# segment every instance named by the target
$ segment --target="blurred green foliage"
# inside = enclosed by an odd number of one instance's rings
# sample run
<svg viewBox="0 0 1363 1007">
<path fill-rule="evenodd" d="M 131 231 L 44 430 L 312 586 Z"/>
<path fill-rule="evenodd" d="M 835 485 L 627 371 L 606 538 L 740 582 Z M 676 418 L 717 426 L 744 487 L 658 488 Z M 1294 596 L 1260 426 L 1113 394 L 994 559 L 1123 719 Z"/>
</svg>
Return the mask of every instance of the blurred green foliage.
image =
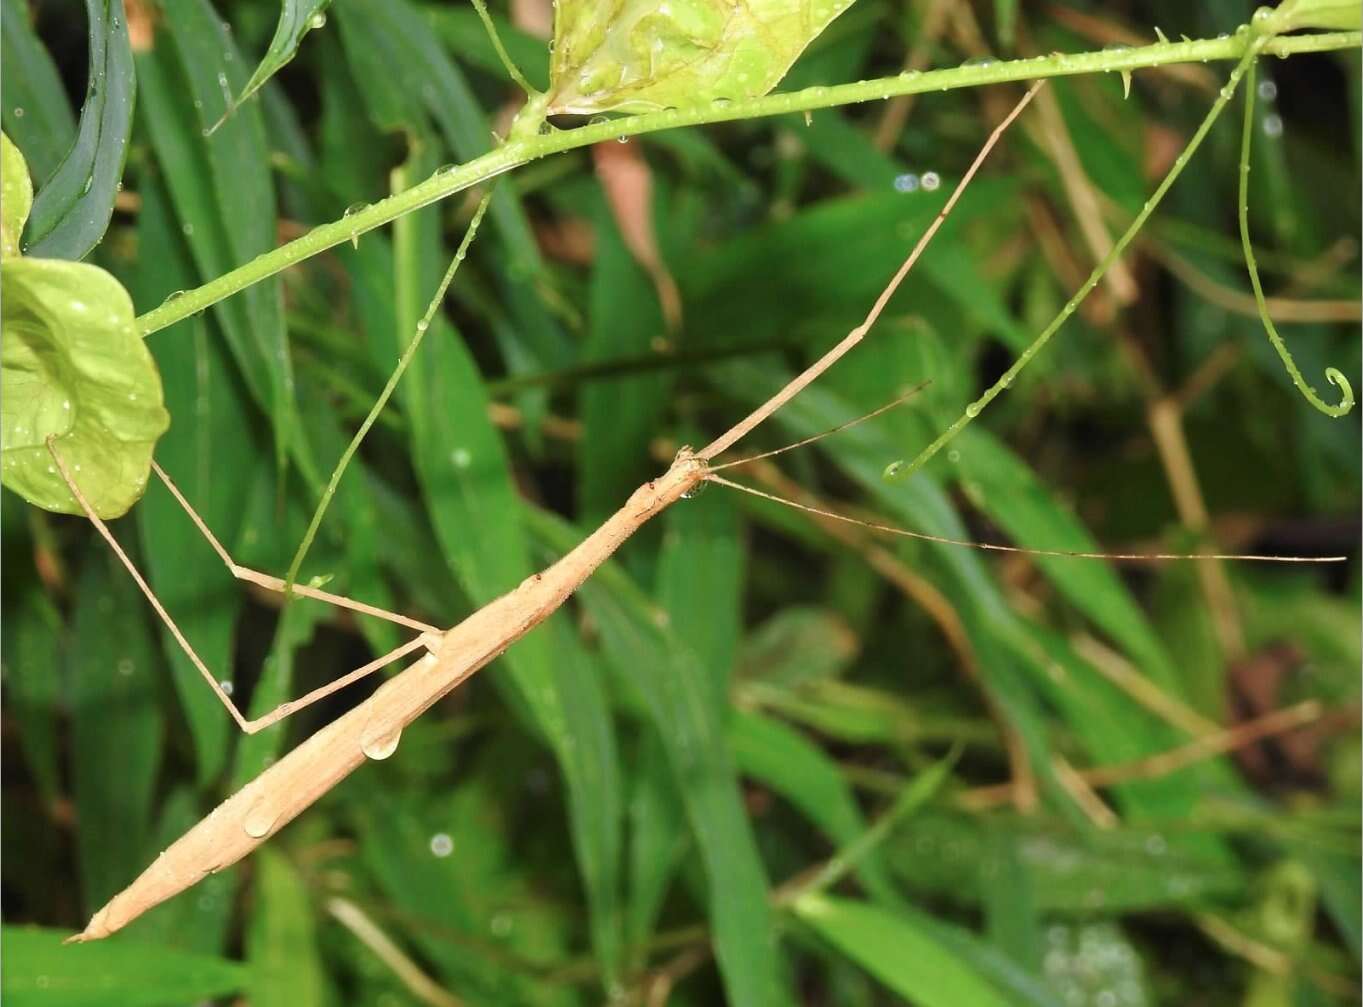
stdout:
<svg viewBox="0 0 1363 1007">
<path fill-rule="evenodd" d="M 998 403 L 914 480 L 887 485 L 882 468 L 928 444 L 1051 318 L 1151 191 L 1209 105 L 1228 68 L 1197 64 L 1137 73 L 1056 80 L 1006 138 L 865 344 L 760 430 L 747 449 L 775 446 L 842 423 L 929 379 L 907 406 L 737 478 L 933 535 L 1043 548 L 1349 554 L 1344 565 L 1114 564 L 877 539 L 714 486 L 645 528 L 556 616 L 408 729 L 394 757 L 358 771 L 253 857 L 163 905 L 103 945 L 55 946 L 223 796 L 357 699 L 350 691 L 244 740 L 89 525 L 3 496 L 4 985 L 14 1004 L 260 1004 L 649 1003 L 1287 1005 L 1358 1002 L 1359 426 L 1319 415 L 1290 386 L 1253 310 L 1235 231 L 1239 117 L 1227 114 L 1123 263 Z M 639 137 L 621 150 L 566 153 L 501 179 L 485 226 L 413 365 L 342 483 L 302 576 L 368 602 L 448 626 L 570 548 L 677 447 L 719 433 L 857 322 L 1019 90 L 1003 86 Z M 114 216 L 90 260 L 119 278 L 142 313 L 302 231 L 486 150 L 519 101 L 471 7 L 399 0 L 287 3 L 127 5 L 137 104 L 121 179 L 91 150 L 90 176 Z M 148 338 L 172 421 L 156 455 L 240 564 L 283 573 L 335 461 L 384 384 L 477 202 L 459 196 L 319 256 Z M 1350 51 L 1262 64 L 1250 209 L 1260 268 L 1303 372 L 1359 374 L 1360 60 Z M 114 530 L 210 666 L 254 713 L 302 693 L 396 645 L 393 626 L 241 590 L 164 489 L 155 484 Z M 1246 3 L 861 2 L 819 35 L 780 85 L 787 89 L 981 60 L 1232 31 L 1252 13 Z M 28 159 L 39 201 L 77 134 L 87 69 L 87 27 L 74 4 L 3 0 L 3 127 Z M 1151 757 L 1307 700 L 1310 728 L 1179 761 Z M 494 8 L 503 41 L 532 84 L 545 84 L 550 51 Z M 267 51 L 279 71 L 213 130 Z M 277 27 L 311 28 L 291 63 L 272 45 Z M 809 881 L 840 850 L 838 879 L 818 892 Z M 611 154 L 636 174 L 623 190 Z"/>
</svg>

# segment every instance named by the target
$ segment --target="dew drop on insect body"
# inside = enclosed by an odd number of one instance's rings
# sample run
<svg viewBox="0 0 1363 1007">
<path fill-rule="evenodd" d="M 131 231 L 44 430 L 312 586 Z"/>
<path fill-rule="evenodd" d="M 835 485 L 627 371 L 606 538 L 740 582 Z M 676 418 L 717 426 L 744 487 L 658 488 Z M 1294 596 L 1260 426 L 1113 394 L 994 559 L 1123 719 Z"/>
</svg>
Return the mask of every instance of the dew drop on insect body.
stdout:
<svg viewBox="0 0 1363 1007">
<path fill-rule="evenodd" d="M 361 743 L 361 750 L 366 757 L 375 761 L 381 761 L 390 757 L 396 750 L 401 739 L 401 727 L 383 733 L 369 734 L 362 736 Z"/>
<path fill-rule="evenodd" d="M 708 481 L 702 479 L 696 483 L 684 492 L 681 498 L 688 500 L 697 498 L 704 492 L 708 486 Z"/>
<path fill-rule="evenodd" d="M 247 811 L 242 820 L 243 831 L 252 838 L 259 839 L 266 837 L 280 817 L 280 811 L 276 804 L 263 797 L 255 802 Z"/>
</svg>

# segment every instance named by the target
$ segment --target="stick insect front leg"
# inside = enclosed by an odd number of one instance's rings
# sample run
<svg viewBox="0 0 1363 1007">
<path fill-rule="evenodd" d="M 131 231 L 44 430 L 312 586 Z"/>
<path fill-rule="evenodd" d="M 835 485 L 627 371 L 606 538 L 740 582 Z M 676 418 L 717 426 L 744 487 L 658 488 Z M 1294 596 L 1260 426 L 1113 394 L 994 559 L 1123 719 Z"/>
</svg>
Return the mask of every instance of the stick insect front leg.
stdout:
<svg viewBox="0 0 1363 1007">
<path fill-rule="evenodd" d="M 421 648 L 433 654 L 444 635 L 440 629 L 409 617 L 315 588 L 294 584 L 292 593 L 418 630 L 418 636 L 370 662 L 296 699 L 287 701 L 258 718 L 249 719 L 243 715 L 223 686 L 207 667 L 105 524 L 89 504 L 50 438 L 47 446 L 66 485 L 86 515 L 121 561 L 175 639 L 243 732 L 254 734 Z M 286 587 L 283 580 L 236 563 L 167 474 L 152 460 L 152 468 L 235 578 L 280 593 L 285 593 Z"/>
</svg>

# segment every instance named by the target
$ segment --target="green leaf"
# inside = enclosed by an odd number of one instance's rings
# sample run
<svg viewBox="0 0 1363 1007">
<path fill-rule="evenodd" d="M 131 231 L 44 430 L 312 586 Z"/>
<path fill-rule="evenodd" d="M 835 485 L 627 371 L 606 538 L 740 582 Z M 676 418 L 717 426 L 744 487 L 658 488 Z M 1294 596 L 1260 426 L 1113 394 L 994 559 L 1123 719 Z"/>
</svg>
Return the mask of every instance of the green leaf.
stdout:
<svg viewBox="0 0 1363 1007">
<path fill-rule="evenodd" d="M 907 917 L 861 902 L 818 895 L 805 895 L 794 904 L 797 914 L 825 939 L 901 996 L 922 1007 L 956 1007 L 966 1004 L 976 1007 L 1006 1007 L 1008 1002 L 997 988 L 969 962 Z"/>
<path fill-rule="evenodd" d="M 652 463 L 647 449 L 669 397 L 670 376 L 664 371 L 589 383 L 580 391 L 580 415 L 584 430 L 578 461 L 581 521 L 594 524 L 608 516 L 648 474 Z M 596 238 L 589 296 L 590 326 L 580 362 L 591 363 L 613 358 L 648 354 L 654 341 L 664 335 L 665 327 L 653 285 L 625 246 L 605 199 L 597 198 L 592 216 Z"/>
<path fill-rule="evenodd" d="M 740 769 L 780 794 L 816 825 L 837 845 L 848 844 L 866 832 L 866 824 L 849 786 L 836 764 L 819 747 L 785 724 L 757 713 L 745 711 L 735 716 L 730 724 L 729 739 Z M 880 901 L 893 903 L 897 897 L 878 850 L 872 848 L 859 862 L 856 870 L 866 890 Z"/>
<path fill-rule="evenodd" d="M 20 238 L 32 204 L 33 193 L 31 180 L 22 153 L 6 134 L 0 134 L 0 259 L 18 256 L 20 251 Z"/>
<path fill-rule="evenodd" d="M 128 884 L 145 865 L 147 851 L 144 839 L 150 819 L 156 778 L 161 759 L 165 722 L 156 699 L 159 679 L 164 673 L 155 642 L 146 623 L 146 603 L 128 574 L 107 551 L 91 553 L 80 578 L 72 630 L 71 706 L 73 791 L 80 825 L 76 835 L 83 904 L 91 912 Z"/>
<path fill-rule="evenodd" d="M 332 0 L 282 0 L 280 13 L 275 32 L 265 55 L 235 100 L 235 104 L 239 105 L 250 97 L 286 64 L 292 60 L 303 38 L 309 31 L 323 27 L 326 22 L 325 11 Z"/>
<path fill-rule="evenodd" d="M 3 339 L 0 348 L 0 431 L 4 444 L 0 477 L 5 485 L 39 507 L 65 513 L 83 513 L 58 472 L 46 443 L 49 437 L 94 511 L 105 519 L 123 515 L 144 492 L 156 439 L 166 430 L 170 419 L 162 403 L 162 387 L 153 359 L 137 334 L 129 295 L 111 275 L 92 265 L 57 260 L 9 259 L 0 266 L 0 295 L 3 299 Z"/>
<path fill-rule="evenodd" d="M 214 999 L 243 989 L 247 973 L 241 965 L 212 956 L 182 952 L 116 938 L 71 947 L 61 944 L 68 932 L 36 927 L 5 926 L 0 936 L 5 966 L 0 978 L 0 990 L 8 1007 L 100 1007 L 115 1003 L 123 1007 L 172 1007 Z"/>
<path fill-rule="evenodd" d="M 251 968 L 251 1003 L 257 1007 L 319 1007 L 328 1002 L 326 975 L 319 952 L 313 906 L 305 883 L 293 866 L 278 852 L 267 846 L 256 853 L 254 858 L 255 900 L 246 938 L 247 957 Z"/>
<path fill-rule="evenodd" d="M 788 1002 L 765 875 L 750 823 L 739 798 L 738 783 L 724 732 L 726 709 L 717 707 L 715 691 L 705 684 L 705 672 L 691 647 L 660 625 L 657 608 L 613 562 L 607 562 L 578 590 L 578 597 L 600 626 L 606 659 L 642 696 L 651 723 L 662 742 L 700 852 L 708 880 L 709 910 L 719 968 L 731 1003 L 762 1005 Z M 542 511 L 526 510 L 535 534 L 558 554 L 568 551 L 581 537 L 568 526 Z"/>
<path fill-rule="evenodd" d="M 206 0 L 188 0 L 174 4 L 174 16 L 158 21 L 154 46 L 135 55 L 142 94 L 141 116 L 199 279 L 209 280 L 276 246 L 276 202 L 260 108 L 256 103 L 240 109 L 209 136 L 204 136 L 226 110 L 227 88 L 237 86 L 244 76 L 240 56 L 219 15 Z M 294 377 L 283 313 L 281 280 L 273 276 L 213 305 L 212 313 L 220 324 L 253 397 L 272 420 L 277 464 L 282 470 L 290 446 L 296 459 L 305 446 L 295 443 Z"/>
<path fill-rule="evenodd" d="M 121 180 L 133 118 L 136 78 L 122 0 L 86 0 L 89 44 L 88 87 L 75 141 L 58 167 L 36 195 L 26 235 L 26 253 L 36 256 L 80 260 L 99 242 L 108 226 Z"/>
<path fill-rule="evenodd" d="M 4 95 L 2 120 L 4 129 L 24 152 L 35 180 L 40 186 L 52 175 L 72 141 L 76 128 L 68 97 L 55 65 L 46 48 L 36 36 L 29 21 L 29 4 L 22 0 L 0 0 L 0 90 Z"/>
<path fill-rule="evenodd" d="M 0 636 L 5 672 L 6 699 L 13 715 L 25 761 L 45 802 L 54 808 L 61 794 L 59 723 L 62 686 L 61 643 L 65 637 L 62 615 L 35 579 L 7 591 L 9 599 L 4 616 L 5 631 Z"/>
<path fill-rule="evenodd" d="M 603 5 L 584 0 L 562 0 L 556 5 L 549 106 L 551 112 L 587 114 L 610 110 L 643 112 L 720 100 L 759 97 L 773 88 L 808 44 L 850 4 L 850 0 L 828 0 L 816 4 L 763 0 L 734 5 L 717 0 L 680 0 L 664 5 L 637 0 L 621 5 Z"/>
</svg>

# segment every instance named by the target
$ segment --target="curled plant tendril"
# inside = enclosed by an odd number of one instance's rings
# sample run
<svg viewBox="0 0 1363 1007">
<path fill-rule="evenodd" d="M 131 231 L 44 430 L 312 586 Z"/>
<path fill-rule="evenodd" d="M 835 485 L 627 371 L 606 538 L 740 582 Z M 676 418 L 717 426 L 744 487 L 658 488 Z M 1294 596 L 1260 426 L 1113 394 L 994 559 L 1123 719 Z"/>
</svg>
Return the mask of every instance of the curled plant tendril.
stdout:
<svg viewBox="0 0 1363 1007">
<path fill-rule="evenodd" d="M 1252 61 L 1248 69 L 1241 147 L 1238 210 L 1239 226 L 1244 256 L 1259 314 L 1271 344 L 1278 354 L 1293 383 L 1307 401 L 1316 409 L 1327 416 L 1339 418 L 1351 412 L 1355 404 L 1355 397 L 1350 383 L 1341 371 L 1333 367 L 1326 367 L 1325 374 L 1327 380 L 1341 391 L 1340 401 L 1336 406 L 1325 402 L 1305 379 L 1270 317 L 1250 238 L 1248 218 L 1248 184 L 1254 117 L 1255 93 L 1255 65 Z"/>
</svg>

